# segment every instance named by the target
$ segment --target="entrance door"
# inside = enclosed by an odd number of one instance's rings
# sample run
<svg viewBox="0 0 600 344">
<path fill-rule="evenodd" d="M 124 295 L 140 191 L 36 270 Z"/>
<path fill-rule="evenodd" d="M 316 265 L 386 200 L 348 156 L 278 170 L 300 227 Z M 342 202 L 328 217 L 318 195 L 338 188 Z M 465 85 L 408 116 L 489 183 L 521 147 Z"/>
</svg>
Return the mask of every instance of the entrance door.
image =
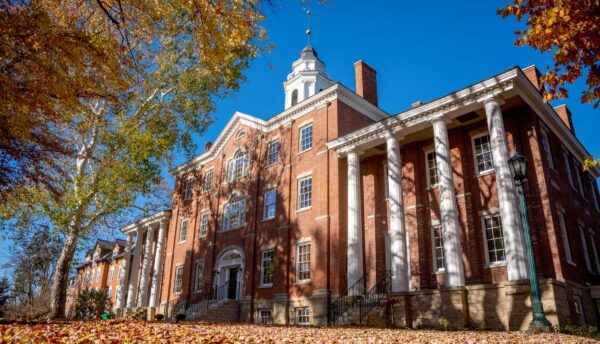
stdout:
<svg viewBox="0 0 600 344">
<path fill-rule="evenodd" d="M 236 268 L 230 268 L 229 271 L 227 299 L 237 299 L 237 280 L 238 272 L 239 268 L 235 267 Z"/>
</svg>

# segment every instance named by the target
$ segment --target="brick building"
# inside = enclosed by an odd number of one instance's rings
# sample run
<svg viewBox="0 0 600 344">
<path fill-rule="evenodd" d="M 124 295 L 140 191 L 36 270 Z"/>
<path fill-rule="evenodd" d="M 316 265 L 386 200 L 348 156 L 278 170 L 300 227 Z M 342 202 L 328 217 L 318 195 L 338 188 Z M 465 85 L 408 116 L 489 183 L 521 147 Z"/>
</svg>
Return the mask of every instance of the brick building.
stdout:
<svg viewBox="0 0 600 344">
<path fill-rule="evenodd" d="M 526 328 L 531 318 L 528 275 L 516 189 L 507 162 L 517 149 L 528 158 L 528 178 L 525 188 L 543 302 L 548 317 L 554 325 L 575 324 L 597 325 L 600 267 L 597 249 L 600 212 L 596 170 L 582 171 L 582 160 L 589 154 L 576 138 L 569 110 L 564 106 L 553 108 L 542 99 L 538 71 L 534 66 L 524 69 L 514 68 L 426 103 L 415 102 L 409 110 L 390 115 L 378 107 L 376 71 L 361 60 L 355 64 L 356 92 L 330 79 L 314 48 L 305 47 L 284 84 L 284 111 L 266 120 L 236 112 L 214 143 L 208 143 L 203 154 L 171 171 L 176 179 L 172 208 L 123 228 L 127 238 L 124 264 L 127 278 L 122 280 L 116 307 L 149 307 L 151 313 L 185 312 L 188 317 L 296 324 L 336 324 L 360 321 L 386 303 L 385 318 L 401 326 L 438 326 L 515 329 Z"/>
</svg>

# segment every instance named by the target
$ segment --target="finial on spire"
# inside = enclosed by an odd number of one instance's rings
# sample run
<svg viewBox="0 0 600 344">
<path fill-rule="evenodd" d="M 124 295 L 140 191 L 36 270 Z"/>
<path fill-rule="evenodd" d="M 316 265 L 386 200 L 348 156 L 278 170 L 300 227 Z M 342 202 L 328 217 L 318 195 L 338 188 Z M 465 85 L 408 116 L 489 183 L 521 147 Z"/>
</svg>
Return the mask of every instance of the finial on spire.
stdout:
<svg viewBox="0 0 600 344">
<path fill-rule="evenodd" d="M 310 26 L 310 13 L 311 15 L 310 6 L 310 0 L 306 0 L 306 7 L 304 7 L 305 12 L 307 16 L 307 28 L 305 32 L 307 36 L 307 44 L 310 45 L 310 36 L 312 32 Z"/>
</svg>

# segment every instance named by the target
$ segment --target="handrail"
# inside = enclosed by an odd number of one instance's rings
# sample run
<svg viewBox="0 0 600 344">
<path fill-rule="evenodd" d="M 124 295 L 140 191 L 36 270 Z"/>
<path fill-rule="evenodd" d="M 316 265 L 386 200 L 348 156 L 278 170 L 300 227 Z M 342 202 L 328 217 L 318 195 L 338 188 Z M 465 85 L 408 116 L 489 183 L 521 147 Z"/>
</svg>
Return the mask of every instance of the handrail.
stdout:
<svg viewBox="0 0 600 344">
<path fill-rule="evenodd" d="M 228 298 L 230 289 L 234 287 L 232 282 L 227 282 L 220 286 L 213 286 L 199 293 L 192 294 L 189 300 L 182 298 L 173 300 L 162 305 L 165 319 L 173 320 L 177 314 L 184 314 L 188 316 L 207 308 L 221 300 Z M 241 294 L 241 282 L 235 282 L 235 299 L 238 299 Z"/>
<path fill-rule="evenodd" d="M 351 307 L 355 306 L 364 293 L 365 287 L 366 275 L 363 275 L 359 280 L 355 282 L 352 286 L 345 291 L 345 294 L 341 295 L 335 300 L 331 304 L 329 318 L 330 325 L 335 325 L 338 318 L 348 311 Z"/>
<path fill-rule="evenodd" d="M 360 324 L 363 324 L 363 322 L 366 318 L 370 310 L 377 306 L 379 306 L 382 299 L 388 296 L 391 290 L 391 271 L 387 270 L 384 274 L 383 278 L 378 281 L 375 286 L 370 289 L 364 296 L 360 301 Z"/>
</svg>

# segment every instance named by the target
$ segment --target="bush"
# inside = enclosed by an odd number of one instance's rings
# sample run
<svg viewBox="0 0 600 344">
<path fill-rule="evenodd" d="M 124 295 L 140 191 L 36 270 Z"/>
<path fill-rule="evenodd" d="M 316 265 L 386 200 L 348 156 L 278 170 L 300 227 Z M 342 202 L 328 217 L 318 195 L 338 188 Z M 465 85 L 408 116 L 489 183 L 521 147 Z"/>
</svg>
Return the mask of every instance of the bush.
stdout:
<svg viewBox="0 0 600 344">
<path fill-rule="evenodd" d="M 185 314 L 181 313 L 180 313 L 175 316 L 175 319 L 177 322 L 185 320 L 186 316 Z"/>
<path fill-rule="evenodd" d="M 80 319 L 96 319 L 100 318 L 101 314 L 110 312 L 112 305 L 110 298 L 105 290 L 98 291 L 94 289 L 85 289 L 78 293 L 75 309 L 75 318 Z"/>
<path fill-rule="evenodd" d="M 597 328 L 592 326 L 588 327 L 583 327 L 571 325 L 565 325 L 567 326 L 557 327 L 557 331 L 561 333 L 566 334 L 581 336 L 598 340 L 600 340 L 600 332 Z"/>
<path fill-rule="evenodd" d="M 164 315 L 162 314 L 156 314 L 155 316 L 155 320 L 158 321 L 162 321 L 164 319 Z"/>
</svg>

